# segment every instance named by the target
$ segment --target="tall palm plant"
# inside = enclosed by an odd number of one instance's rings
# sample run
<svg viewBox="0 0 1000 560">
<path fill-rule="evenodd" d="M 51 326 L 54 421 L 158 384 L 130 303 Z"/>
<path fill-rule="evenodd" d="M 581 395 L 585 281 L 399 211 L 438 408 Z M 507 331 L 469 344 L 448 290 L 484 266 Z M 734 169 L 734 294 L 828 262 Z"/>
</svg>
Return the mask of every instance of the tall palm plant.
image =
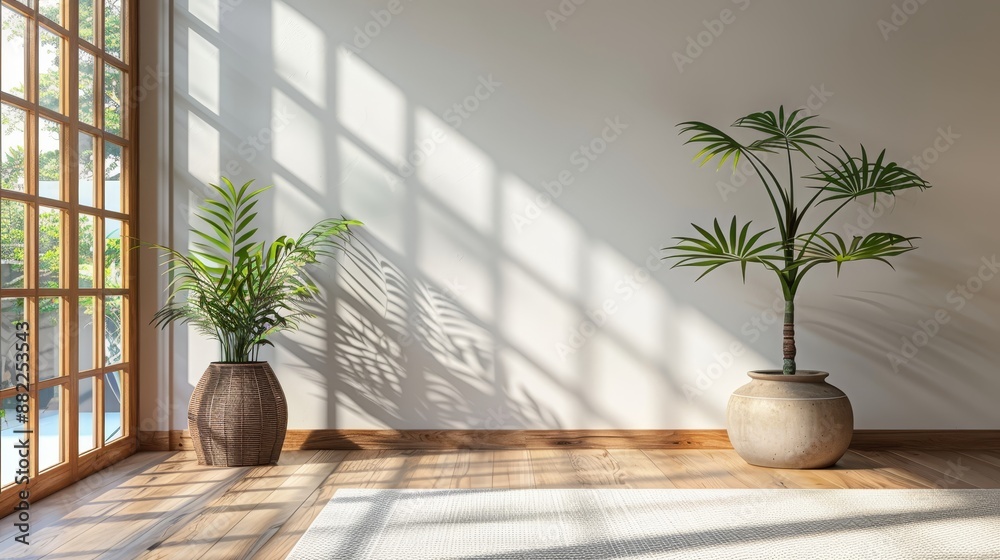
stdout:
<svg viewBox="0 0 1000 560">
<path fill-rule="evenodd" d="M 782 106 L 778 111 L 757 112 L 737 120 L 732 126 L 755 131 L 760 137 L 745 145 L 723 131 L 704 122 L 690 121 L 680 123 L 681 134 L 689 136 L 685 143 L 702 146 L 694 159 L 702 166 L 718 158 L 718 170 L 730 160 L 734 169 L 743 157 L 748 161 L 762 184 L 773 209 L 777 227 L 754 232 L 749 221 L 741 227 L 735 215 L 726 229 L 716 219 L 711 229 L 693 225 L 698 235 L 675 237 L 675 245 L 663 249 L 669 252 L 665 259 L 674 259 L 673 267 L 689 266 L 706 268 L 699 278 L 726 264 L 739 263 L 745 281 L 747 264 L 760 265 L 776 275 L 784 295 L 783 374 L 796 373 L 796 353 L 794 323 L 796 294 L 807 273 L 820 264 L 835 263 L 839 274 L 842 264 L 849 261 L 876 260 L 891 265 L 887 259 L 913 250 L 915 237 L 879 232 L 846 240 L 838 234 L 824 229 L 833 217 L 851 202 L 871 195 L 873 202 L 880 195 L 892 196 L 907 189 L 926 189 L 932 186 L 915 173 L 885 158 L 885 149 L 873 158 L 863 145 L 858 153 L 851 153 L 841 145 L 832 150 L 824 145 L 832 142 L 821 134 L 825 128 L 813 122 L 815 115 L 801 115 L 801 109 L 787 114 Z M 781 165 L 787 164 L 787 182 L 782 181 L 761 154 L 782 154 Z M 813 171 L 803 176 L 796 176 L 793 154 L 801 154 Z M 805 204 L 800 206 L 796 201 L 796 178 L 808 190 Z M 805 219 L 815 211 L 824 217 L 807 227 Z M 767 235 L 776 229 L 777 235 Z"/>
<path fill-rule="evenodd" d="M 153 245 L 161 251 L 165 273 L 170 276 L 167 302 L 154 316 L 152 323 L 162 328 L 175 321 L 192 324 L 202 335 L 219 342 L 223 361 L 239 363 L 257 361 L 261 345 L 272 345 L 269 339 L 274 333 L 297 328 L 301 319 L 311 315 L 305 306 L 320 291 L 306 272 L 306 266 L 333 255 L 351 235 L 350 227 L 363 225 L 359 221 L 343 219 L 323 219 L 298 237 L 281 236 L 269 243 L 255 241 L 258 197 L 270 187 L 251 190 L 252 180 L 237 188 L 224 176 L 221 185 L 210 185 L 218 196 L 207 200 L 200 206 L 198 215 L 209 228 L 190 230 L 198 238 L 187 255 L 168 247 Z"/>
</svg>

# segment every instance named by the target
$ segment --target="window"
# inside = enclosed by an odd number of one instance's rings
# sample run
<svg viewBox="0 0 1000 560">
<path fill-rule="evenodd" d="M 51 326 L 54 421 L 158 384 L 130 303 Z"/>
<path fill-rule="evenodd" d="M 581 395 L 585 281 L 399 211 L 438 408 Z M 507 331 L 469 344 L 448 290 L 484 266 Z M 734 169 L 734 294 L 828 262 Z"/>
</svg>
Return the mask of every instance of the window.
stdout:
<svg viewBox="0 0 1000 560">
<path fill-rule="evenodd" d="M 130 308 L 136 297 L 128 242 L 134 230 L 134 125 L 126 94 L 132 89 L 134 50 L 131 46 L 134 0 L 2 0 L 2 35 L 0 77 L 0 358 L 0 506 L 7 507 L 20 487 L 14 484 L 19 460 L 16 431 L 26 427 L 31 433 L 29 471 L 34 486 L 41 479 L 56 480 L 46 486 L 55 490 L 87 475 L 109 461 L 128 453 L 134 441 L 134 375 Z M 28 416 L 17 410 L 17 369 L 18 322 L 29 324 Z"/>
</svg>

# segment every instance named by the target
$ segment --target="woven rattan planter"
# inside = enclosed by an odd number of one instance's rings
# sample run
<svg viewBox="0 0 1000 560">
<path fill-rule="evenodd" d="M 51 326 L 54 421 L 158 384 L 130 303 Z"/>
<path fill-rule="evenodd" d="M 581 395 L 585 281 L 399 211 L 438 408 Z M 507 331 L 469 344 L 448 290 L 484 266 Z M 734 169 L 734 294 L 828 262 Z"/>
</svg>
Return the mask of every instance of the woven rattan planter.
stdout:
<svg viewBox="0 0 1000 560">
<path fill-rule="evenodd" d="M 241 363 L 226 363 L 212 362 L 196 386 L 190 401 L 188 415 L 190 433 L 199 464 L 219 466 L 247 466 L 275 464 L 279 457 L 287 427 L 287 403 L 277 378 L 267 362 Z"/>
</svg>

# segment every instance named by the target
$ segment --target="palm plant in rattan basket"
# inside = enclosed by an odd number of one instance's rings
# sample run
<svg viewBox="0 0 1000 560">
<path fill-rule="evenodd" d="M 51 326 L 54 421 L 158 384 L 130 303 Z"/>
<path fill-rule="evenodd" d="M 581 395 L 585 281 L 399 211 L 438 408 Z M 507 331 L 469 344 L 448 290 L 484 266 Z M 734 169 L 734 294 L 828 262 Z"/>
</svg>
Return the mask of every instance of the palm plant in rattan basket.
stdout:
<svg viewBox="0 0 1000 560">
<path fill-rule="evenodd" d="M 161 251 L 165 272 L 169 277 L 167 302 L 153 317 L 152 323 L 162 328 L 173 322 L 189 323 L 204 336 L 219 342 L 223 362 L 236 363 L 258 361 L 260 347 L 272 344 L 270 339 L 275 333 L 296 329 L 302 319 L 311 316 L 305 305 L 319 293 L 319 289 L 306 272 L 306 267 L 336 253 L 351 236 L 351 227 L 363 225 L 355 220 L 329 218 L 320 221 L 297 237 L 282 235 L 270 242 L 257 241 L 256 208 L 260 195 L 272 187 L 251 190 L 252 180 L 237 188 L 229 179 L 223 177 L 220 185 L 210 185 L 217 197 L 204 200 L 197 215 L 207 227 L 190 229 L 197 238 L 188 254 L 160 245 L 153 246 Z"/>
<path fill-rule="evenodd" d="M 853 153 L 841 146 L 830 150 L 826 145 L 832 142 L 821 132 L 826 128 L 813 122 L 815 115 L 802 115 L 800 109 L 786 114 L 782 106 L 778 111 L 757 112 L 736 120 L 733 127 L 755 131 L 758 137 L 748 143 L 742 143 L 720 129 L 703 122 L 689 121 L 680 123 L 681 135 L 689 135 L 685 143 L 702 146 L 694 158 L 702 166 L 718 158 L 718 170 L 730 160 L 734 170 L 743 157 L 747 160 L 760 181 L 773 209 L 776 227 L 758 231 L 747 222 L 741 226 L 735 215 L 726 228 L 716 219 L 711 227 L 705 228 L 692 224 L 698 234 L 673 238 L 678 242 L 663 249 L 669 253 L 665 258 L 674 260 L 673 267 L 700 267 L 705 269 L 698 279 L 726 264 L 739 263 L 745 283 L 747 264 L 759 265 L 776 275 L 784 297 L 783 374 L 796 373 L 796 352 L 794 328 L 795 298 L 803 278 L 818 265 L 834 263 L 838 273 L 846 261 L 876 260 L 891 265 L 887 259 L 913 250 L 915 238 L 892 233 L 876 232 L 847 239 L 835 232 L 824 229 L 834 216 L 853 201 L 871 197 L 874 205 L 877 196 L 894 196 L 903 190 L 930 188 L 930 184 L 912 171 L 886 159 L 885 149 L 875 156 L 863 146 Z M 796 175 L 795 160 L 812 168 L 806 175 Z M 805 188 L 805 204 L 797 204 L 797 189 Z M 767 154 L 779 154 L 779 160 L 769 166 Z M 814 214 L 820 214 L 820 220 L 806 222 Z"/>
</svg>

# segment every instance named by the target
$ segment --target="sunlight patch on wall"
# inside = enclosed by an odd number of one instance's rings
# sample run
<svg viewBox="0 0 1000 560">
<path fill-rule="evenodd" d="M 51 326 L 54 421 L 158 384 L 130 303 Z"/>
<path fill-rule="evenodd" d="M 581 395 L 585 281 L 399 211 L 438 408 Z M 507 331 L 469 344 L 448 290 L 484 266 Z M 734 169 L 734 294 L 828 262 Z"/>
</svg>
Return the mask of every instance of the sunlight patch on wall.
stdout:
<svg viewBox="0 0 1000 560">
<path fill-rule="evenodd" d="M 480 149 L 459 133 L 449 127 L 438 117 L 423 107 L 417 107 L 414 112 L 415 125 L 413 142 L 403 167 L 404 171 L 413 168 L 421 184 L 443 204 L 478 232 L 489 232 L 493 223 L 495 166 L 490 158 Z"/>
<path fill-rule="evenodd" d="M 325 37 L 322 31 L 318 26 L 296 10 L 280 0 L 274 0 L 272 8 L 272 52 L 274 73 L 284 79 L 287 84 L 302 94 L 319 108 L 326 108 L 326 67 L 328 60 Z"/>
<path fill-rule="evenodd" d="M 313 193 L 297 188 L 293 182 L 284 176 L 282 172 L 276 172 L 270 183 L 274 187 L 263 195 L 262 203 L 257 209 L 262 215 L 271 214 L 266 220 L 274 224 L 274 233 L 281 235 L 299 235 L 319 220 L 330 217 L 321 200 L 317 200 Z M 256 181 L 253 187 L 260 188 L 268 184 L 261 181 Z M 295 220 L 287 220 L 287 216 L 295 216 Z"/>
<path fill-rule="evenodd" d="M 220 0 L 189 0 L 187 3 L 188 12 L 197 19 L 213 30 L 219 32 L 220 4 Z"/>
<path fill-rule="evenodd" d="M 399 88 L 346 48 L 338 46 L 336 58 L 337 77 L 336 108 L 338 119 L 342 125 L 365 144 L 365 148 L 373 151 L 393 165 L 401 166 L 405 159 L 407 121 L 406 116 L 406 100 Z"/>
<path fill-rule="evenodd" d="M 637 357 L 631 349 L 623 348 L 620 343 L 605 336 L 596 336 L 587 349 L 585 361 L 580 366 L 587 382 L 582 388 L 589 402 L 600 403 L 600 410 L 581 410 L 573 425 L 587 425 L 592 428 L 647 429 L 663 426 L 680 427 L 686 422 L 677 410 L 663 410 L 663 403 L 668 392 L 666 383 L 660 371 L 652 364 Z M 600 425 L 595 425 L 595 416 L 600 418 Z"/>
<path fill-rule="evenodd" d="M 541 193 L 516 176 L 506 173 L 500 177 L 500 186 L 503 197 L 501 213 L 503 249 L 511 254 L 513 259 L 540 276 L 565 298 L 578 299 L 582 294 L 580 288 L 582 267 L 580 262 L 583 240 L 583 231 L 579 223 L 552 202 L 544 203 L 544 209 L 538 206 Z"/>
<path fill-rule="evenodd" d="M 753 351 L 745 341 L 738 338 L 707 317 L 699 310 L 686 306 L 677 309 L 676 324 L 684 326 L 675 332 L 678 342 L 671 361 L 674 381 L 678 386 L 677 398 L 683 398 L 697 409 L 709 412 L 711 423 L 716 425 L 724 419 L 725 405 L 731 392 L 748 381 L 745 373 L 752 369 L 762 369 L 772 362 Z"/>
<path fill-rule="evenodd" d="M 503 263 L 500 273 L 503 288 L 498 329 L 503 337 L 527 358 L 563 382 L 575 387 L 579 380 L 576 370 L 576 359 L 573 343 L 581 325 L 578 309 L 571 303 L 560 297 L 560 294 L 544 286 L 527 271 L 508 261 Z"/>
<path fill-rule="evenodd" d="M 188 164 L 187 172 L 195 178 L 199 184 L 217 183 L 220 176 L 220 138 L 219 131 L 192 112 L 188 111 L 187 116 L 187 130 L 188 136 L 186 141 Z"/>
<path fill-rule="evenodd" d="M 661 260 L 656 246 L 651 245 L 641 259 L 635 260 L 627 258 L 604 241 L 596 239 L 588 241 L 588 263 L 584 272 L 590 284 L 584 302 L 588 315 L 603 323 L 602 330 L 608 336 L 627 342 L 632 352 L 637 352 L 647 359 L 655 359 L 672 354 L 676 348 L 676 338 L 672 335 L 678 327 L 674 322 L 676 307 L 672 297 L 658 280 L 657 276 L 663 275 L 669 264 Z"/>
<path fill-rule="evenodd" d="M 277 88 L 272 88 L 272 109 L 271 136 L 273 137 L 271 150 L 273 160 L 282 167 L 291 175 L 318 193 L 326 193 L 326 159 L 324 151 L 324 128 L 313 114 L 302 107 Z"/>
<path fill-rule="evenodd" d="M 192 28 L 188 28 L 188 49 L 187 72 L 188 94 L 216 116 L 220 114 L 220 84 L 221 80 L 219 48 L 200 35 Z"/>
<path fill-rule="evenodd" d="M 337 149 L 339 162 L 340 204 L 338 209 L 348 217 L 360 219 L 366 223 L 365 230 L 399 254 L 406 253 L 405 242 L 410 219 L 406 212 L 407 187 L 392 171 L 350 140 L 342 136 L 337 138 Z"/>
<path fill-rule="evenodd" d="M 419 200 L 415 223 L 422 224 L 416 238 L 419 243 L 415 257 L 421 272 L 450 298 L 467 309 L 480 321 L 491 321 L 495 319 L 493 300 L 495 280 L 492 276 L 492 265 L 484 259 L 491 252 L 484 238 L 470 233 L 466 226 L 455 222 L 450 215 L 434 202 Z"/>
</svg>

